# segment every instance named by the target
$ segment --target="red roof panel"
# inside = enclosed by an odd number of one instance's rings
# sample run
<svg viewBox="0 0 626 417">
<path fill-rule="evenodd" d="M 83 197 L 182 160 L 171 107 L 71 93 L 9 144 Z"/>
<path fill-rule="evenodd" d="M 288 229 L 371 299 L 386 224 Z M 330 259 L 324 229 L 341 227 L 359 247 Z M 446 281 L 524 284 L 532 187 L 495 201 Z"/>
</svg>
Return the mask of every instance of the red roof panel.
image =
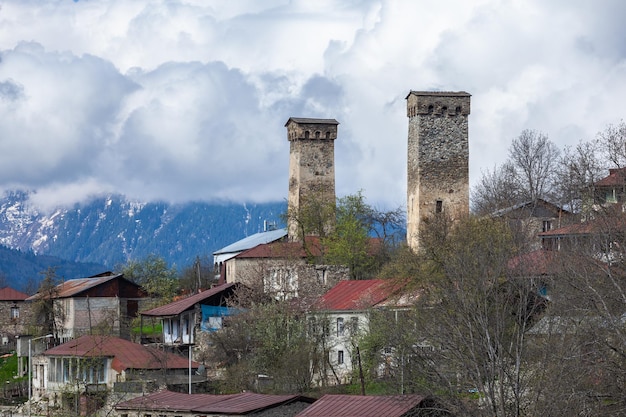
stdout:
<svg viewBox="0 0 626 417">
<path fill-rule="evenodd" d="M 317 309 L 326 310 L 361 310 L 373 307 L 386 300 L 397 292 L 399 286 L 394 281 L 375 279 L 373 280 L 351 280 L 341 281 L 321 297 L 316 304 Z"/>
<path fill-rule="evenodd" d="M 215 414 L 247 414 L 258 411 L 297 401 L 312 403 L 313 399 L 296 395 L 271 395 L 251 393 L 244 393 L 225 395 L 199 394 L 188 394 L 169 391 L 166 390 L 116 404 L 116 410 L 130 410 L 159 411 L 163 410 Z"/>
<path fill-rule="evenodd" d="M 100 357 L 113 357 L 113 368 L 119 372 L 129 369 L 188 369 L 189 365 L 188 358 L 131 342 L 127 340 L 111 336 L 97 336 L 85 335 L 45 351 L 43 355 L 50 356 Z M 192 361 L 192 368 L 198 368 L 199 363 Z"/>
<path fill-rule="evenodd" d="M 418 395 L 378 396 L 336 395 L 326 394 L 312 405 L 300 413 L 295 417 L 378 417 L 382 416 L 389 417 L 401 417 L 406 413 L 419 406 L 425 397 Z"/>
<path fill-rule="evenodd" d="M 23 301 L 30 297 L 26 294 L 9 287 L 4 288 L 0 289 L 0 301 Z"/>
</svg>

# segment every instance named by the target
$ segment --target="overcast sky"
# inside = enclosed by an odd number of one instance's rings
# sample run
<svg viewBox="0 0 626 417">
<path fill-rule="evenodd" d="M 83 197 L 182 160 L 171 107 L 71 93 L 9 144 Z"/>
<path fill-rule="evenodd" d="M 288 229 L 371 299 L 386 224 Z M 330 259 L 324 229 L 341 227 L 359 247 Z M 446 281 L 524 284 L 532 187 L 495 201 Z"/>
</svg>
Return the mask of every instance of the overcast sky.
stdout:
<svg viewBox="0 0 626 417">
<path fill-rule="evenodd" d="M 473 184 L 482 173 L 505 161 L 510 142 L 524 129 L 540 130 L 560 147 L 587 140 L 624 117 L 626 90 L 626 2 L 622 0 L 476 0 L 388 0 L 218 0 L 4 0 L 0 2 L 0 190 L 23 188 L 37 191 L 36 203 L 45 206 L 73 203 L 97 194 L 115 192 L 142 201 L 282 201 L 287 197 L 289 148 L 284 124 L 290 116 L 334 118 L 340 122 L 335 148 L 337 195 L 342 196 L 362 190 L 368 201 L 382 209 L 406 205 L 407 95 L 410 90 L 468 91 L 472 96 L 470 122 L 470 176 Z"/>
</svg>

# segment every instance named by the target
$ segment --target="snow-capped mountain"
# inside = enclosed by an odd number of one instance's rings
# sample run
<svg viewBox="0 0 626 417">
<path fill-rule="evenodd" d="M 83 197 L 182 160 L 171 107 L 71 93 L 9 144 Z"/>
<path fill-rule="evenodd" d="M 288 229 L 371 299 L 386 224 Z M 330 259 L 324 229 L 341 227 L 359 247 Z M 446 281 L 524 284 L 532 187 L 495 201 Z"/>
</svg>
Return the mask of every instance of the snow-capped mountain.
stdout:
<svg viewBox="0 0 626 417">
<path fill-rule="evenodd" d="M 28 204 L 29 192 L 15 191 L 5 194 L 0 200 L 0 244 L 10 248 L 33 252 L 38 255 L 49 255 L 72 261 L 97 263 L 111 268 L 130 259 L 140 260 L 151 254 L 163 257 L 169 264 L 184 267 L 192 264 L 196 257 L 210 257 L 214 251 L 244 237 L 263 230 L 265 222 L 280 224 L 280 217 L 286 210 L 286 203 L 248 204 L 231 204 L 225 205 L 196 202 L 174 205 L 161 202 L 142 203 L 130 201 L 119 195 L 102 197 L 69 209 L 61 208 L 45 214 Z"/>
</svg>

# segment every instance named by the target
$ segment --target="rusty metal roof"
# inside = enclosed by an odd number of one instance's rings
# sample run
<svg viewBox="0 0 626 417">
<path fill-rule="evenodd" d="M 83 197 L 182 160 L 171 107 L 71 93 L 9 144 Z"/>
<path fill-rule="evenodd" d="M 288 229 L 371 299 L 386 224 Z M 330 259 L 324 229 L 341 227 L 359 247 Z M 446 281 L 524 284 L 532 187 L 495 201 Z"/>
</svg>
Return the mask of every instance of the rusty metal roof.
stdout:
<svg viewBox="0 0 626 417">
<path fill-rule="evenodd" d="M 389 280 L 374 279 L 372 280 L 351 280 L 341 281 L 322 296 L 315 305 L 316 309 L 321 310 L 361 310 L 373 307 L 384 302 L 391 297 L 399 292 L 402 286 L 396 282 Z"/>
<path fill-rule="evenodd" d="M 220 285 L 183 299 L 178 300 L 171 303 L 148 310 L 140 313 L 141 315 L 148 316 L 157 316 L 161 317 L 178 315 L 185 311 L 191 309 L 197 304 L 216 296 L 223 295 L 223 297 L 218 297 L 218 304 L 214 305 L 220 305 L 224 297 L 229 297 L 239 284 L 237 283 L 230 283 L 226 284 Z"/>
<path fill-rule="evenodd" d="M 156 393 L 132 399 L 118 404 L 114 407 L 118 410 L 167 411 L 174 412 L 188 412 L 214 414 L 243 415 L 257 412 L 297 401 L 313 403 L 314 399 L 297 395 L 273 395 L 250 393 L 249 392 L 229 395 L 195 394 L 188 394 L 164 390 Z"/>
<path fill-rule="evenodd" d="M 135 343 L 116 337 L 99 335 L 95 336 L 85 335 L 45 351 L 43 354 L 47 356 L 94 357 L 108 357 L 113 358 L 112 367 L 119 372 L 128 369 L 188 369 L 189 365 L 188 358 Z M 200 363 L 192 361 L 192 368 L 197 369 Z"/>
<path fill-rule="evenodd" d="M 122 274 L 116 274 L 108 273 L 110 274 L 84 278 L 70 279 L 56 286 L 53 291 L 43 294 L 38 293 L 28 298 L 27 301 L 36 300 L 42 298 L 50 298 L 53 293 L 52 298 L 66 298 L 75 296 L 92 288 L 117 279 L 123 279 L 132 285 L 139 286 L 124 278 Z"/>
<path fill-rule="evenodd" d="M 5 287 L 0 290 L 0 301 L 23 301 L 29 298 L 28 294 L 19 291 L 9 287 Z"/>
<path fill-rule="evenodd" d="M 374 396 L 342 395 L 335 395 L 327 394 L 322 397 L 312 405 L 295 416 L 298 417 L 378 417 L 382 416 L 389 417 L 399 417 L 403 416 L 410 411 L 420 406 L 425 397 L 420 395 Z"/>
</svg>

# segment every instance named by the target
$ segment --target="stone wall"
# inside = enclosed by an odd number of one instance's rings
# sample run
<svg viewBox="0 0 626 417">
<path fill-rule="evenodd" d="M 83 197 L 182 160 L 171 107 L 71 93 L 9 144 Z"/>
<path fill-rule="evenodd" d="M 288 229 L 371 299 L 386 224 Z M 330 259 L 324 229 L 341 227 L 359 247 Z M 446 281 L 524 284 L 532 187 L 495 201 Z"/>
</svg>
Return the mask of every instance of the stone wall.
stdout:
<svg viewBox="0 0 626 417">
<path fill-rule="evenodd" d="M 337 122 L 333 119 L 314 119 L 290 118 L 286 125 L 290 147 L 288 211 L 290 217 L 288 227 L 288 236 L 291 241 L 298 240 L 297 225 L 293 217 L 309 201 L 315 200 L 319 204 L 335 204 L 334 140 L 337 136 Z"/>
<path fill-rule="evenodd" d="M 415 252 L 419 247 L 419 233 L 422 222 L 429 217 L 438 213 L 446 216 L 455 221 L 469 214 L 469 165 L 468 116 L 470 112 L 470 94 L 463 92 L 412 92 L 407 97 L 407 115 L 409 119 L 407 176 L 407 243 Z"/>
</svg>

